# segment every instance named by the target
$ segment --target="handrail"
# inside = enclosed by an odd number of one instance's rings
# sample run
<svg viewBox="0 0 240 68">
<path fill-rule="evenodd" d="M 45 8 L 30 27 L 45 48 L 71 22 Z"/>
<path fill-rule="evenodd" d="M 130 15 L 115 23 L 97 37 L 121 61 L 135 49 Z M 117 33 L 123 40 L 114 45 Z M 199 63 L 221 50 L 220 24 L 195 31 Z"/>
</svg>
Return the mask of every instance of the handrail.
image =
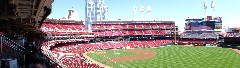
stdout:
<svg viewBox="0 0 240 68">
<path fill-rule="evenodd" d="M 17 51 L 24 52 L 25 51 L 25 47 L 20 45 L 13 41 L 12 40 L 6 37 L 4 35 L 0 35 L 1 38 L 1 47 L 4 44 Z M 1 48 L 2 48 L 2 47 Z"/>
</svg>

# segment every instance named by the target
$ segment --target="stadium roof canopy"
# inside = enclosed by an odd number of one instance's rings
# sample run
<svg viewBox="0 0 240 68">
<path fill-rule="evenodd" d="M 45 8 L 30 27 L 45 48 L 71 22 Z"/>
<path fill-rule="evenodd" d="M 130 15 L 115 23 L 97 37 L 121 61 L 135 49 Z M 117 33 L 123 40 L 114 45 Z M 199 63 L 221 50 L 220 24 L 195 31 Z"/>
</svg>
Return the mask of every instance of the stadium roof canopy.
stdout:
<svg viewBox="0 0 240 68">
<path fill-rule="evenodd" d="M 203 18 L 201 19 L 187 19 L 184 21 L 203 21 L 205 19 Z"/>
<path fill-rule="evenodd" d="M 5 25 L 0 25 L 1 28 L 0 29 L 5 31 L 2 32 L 7 33 L 13 33 L 24 34 L 22 35 L 29 33 L 29 34 L 36 33 L 40 33 L 40 30 L 38 29 L 41 25 L 41 24 L 47 17 L 51 12 L 52 6 L 52 4 L 54 0 L 1 0 L 0 3 L 0 23 Z M 13 32 L 8 32 L 10 31 L 15 31 Z"/>
<path fill-rule="evenodd" d="M 117 20 L 115 21 L 94 21 L 91 23 L 96 24 L 120 24 L 118 23 L 123 24 L 139 23 L 172 23 L 172 24 L 176 22 L 174 21 L 129 21 L 121 20 Z"/>
<path fill-rule="evenodd" d="M 34 21 L 39 22 L 37 21 L 42 21 L 47 16 L 49 15 L 48 14 L 49 14 L 51 14 L 47 12 L 49 12 L 51 11 L 51 4 L 52 4 L 54 0 L 1 0 L 0 5 L 0 19 L 9 19 L 7 18 L 16 19 L 32 19 Z M 47 13 L 48 13 L 47 15 L 46 13 Z"/>
<path fill-rule="evenodd" d="M 79 23 L 77 24 L 83 24 L 84 21 L 80 20 L 82 21 L 75 20 L 63 19 L 51 19 L 47 18 L 47 19 L 43 21 L 46 23 L 77 23 L 75 24 Z"/>
</svg>

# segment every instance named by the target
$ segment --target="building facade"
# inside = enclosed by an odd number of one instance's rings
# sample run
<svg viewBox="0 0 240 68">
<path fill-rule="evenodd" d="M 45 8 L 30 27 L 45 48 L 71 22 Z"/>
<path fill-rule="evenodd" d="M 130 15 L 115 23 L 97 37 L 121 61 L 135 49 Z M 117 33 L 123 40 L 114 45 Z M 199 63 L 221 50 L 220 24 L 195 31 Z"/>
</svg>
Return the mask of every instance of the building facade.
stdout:
<svg viewBox="0 0 240 68">
<path fill-rule="evenodd" d="M 87 27 L 86 28 L 87 30 L 91 30 L 91 22 L 96 21 L 98 21 L 107 20 L 108 6 L 106 6 L 104 2 L 106 1 L 102 0 L 86 0 L 85 9 L 85 24 Z"/>
</svg>

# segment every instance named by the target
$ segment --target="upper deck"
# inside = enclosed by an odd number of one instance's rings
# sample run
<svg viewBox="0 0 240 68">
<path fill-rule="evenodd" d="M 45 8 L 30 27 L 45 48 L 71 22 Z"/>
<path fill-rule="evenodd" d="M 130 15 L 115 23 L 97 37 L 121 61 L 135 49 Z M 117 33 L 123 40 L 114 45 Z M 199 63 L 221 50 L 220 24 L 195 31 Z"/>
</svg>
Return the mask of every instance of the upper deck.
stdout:
<svg viewBox="0 0 240 68">
<path fill-rule="evenodd" d="M 92 24 L 141 24 L 148 23 L 146 24 L 153 23 L 157 23 L 162 24 L 160 23 L 167 24 L 175 24 L 175 21 L 154 21 L 156 20 L 152 21 L 135 21 L 131 20 L 133 21 L 121 20 L 118 20 L 114 21 L 93 21 Z"/>
</svg>

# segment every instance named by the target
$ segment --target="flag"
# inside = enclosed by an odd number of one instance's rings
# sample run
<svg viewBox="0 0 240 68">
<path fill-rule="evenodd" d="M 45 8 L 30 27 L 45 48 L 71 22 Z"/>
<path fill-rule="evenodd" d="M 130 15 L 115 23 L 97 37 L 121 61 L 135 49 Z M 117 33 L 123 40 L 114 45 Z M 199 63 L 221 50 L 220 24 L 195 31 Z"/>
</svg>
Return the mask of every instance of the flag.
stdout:
<svg viewBox="0 0 240 68">
<path fill-rule="evenodd" d="M 207 9 L 207 1 L 205 0 L 204 5 L 204 9 Z"/>
<path fill-rule="evenodd" d="M 215 0 L 212 0 L 211 7 L 211 8 L 215 8 Z"/>
</svg>

